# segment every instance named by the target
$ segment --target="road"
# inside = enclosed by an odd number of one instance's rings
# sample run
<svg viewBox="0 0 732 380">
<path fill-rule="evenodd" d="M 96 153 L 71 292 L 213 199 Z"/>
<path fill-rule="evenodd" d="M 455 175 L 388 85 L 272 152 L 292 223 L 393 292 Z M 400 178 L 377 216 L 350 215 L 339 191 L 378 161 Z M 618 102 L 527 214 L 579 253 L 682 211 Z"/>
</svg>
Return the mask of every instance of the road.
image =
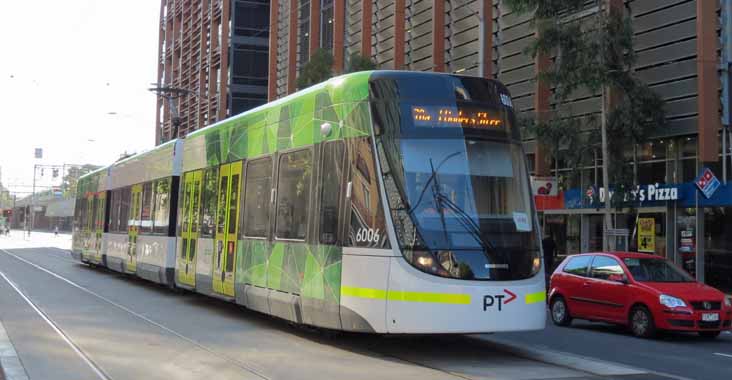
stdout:
<svg viewBox="0 0 732 380">
<path fill-rule="evenodd" d="M 695 334 L 664 333 L 655 339 L 641 339 L 633 337 L 625 328 L 612 325 L 575 320 L 570 327 L 557 327 L 548 321 L 546 330 L 536 333 L 513 333 L 501 334 L 500 339 L 534 347 L 567 352 L 588 357 L 599 358 L 631 366 L 643 368 L 693 379 L 732 379 L 732 333 L 724 333 L 714 340 L 704 339 Z"/>
<path fill-rule="evenodd" d="M 625 335 L 587 329 L 555 329 L 529 334 L 496 334 L 488 336 L 386 337 L 350 334 L 327 334 L 315 330 L 292 326 L 282 321 L 250 311 L 236 305 L 190 293 L 177 293 L 160 286 L 102 269 L 94 269 L 72 261 L 68 253 L 69 237 L 34 234 L 35 242 L 17 236 L 0 238 L 0 321 L 30 379 L 293 379 L 628 379 L 662 379 L 656 374 L 633 370 L 626 376 L 609 376 L 608 373 L 625 373 L 626 368 L 600 363 L 601 371 L 586 370 L 569 364 L 577 357 L 556 354 L 557 362 L 533 357 L 502 344 L 506 341 L 529 341 L 537 336 L 574 342 L 605 337 L 619 348 L 630 344 L 663 346 L 661 342 L 643 342 Z M 588 354 L 570 346 L 557 349 Z M 531 343 L 543 352 L 545 343 Z M 692 342 L 682 342 L 690 350 L 694 348 Z M 714 343 L 699 342 L 700 348 Z M 603 361 L 616 359 L 599 355 Z"/>
</svg>

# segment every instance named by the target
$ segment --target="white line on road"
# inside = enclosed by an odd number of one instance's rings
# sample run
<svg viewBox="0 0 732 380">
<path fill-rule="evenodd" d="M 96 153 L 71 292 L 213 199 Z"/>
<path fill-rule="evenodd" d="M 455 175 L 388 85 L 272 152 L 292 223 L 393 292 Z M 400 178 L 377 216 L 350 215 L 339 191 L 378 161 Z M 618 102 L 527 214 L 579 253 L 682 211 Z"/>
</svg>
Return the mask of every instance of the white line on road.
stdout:
<svg viewBox="0 0 732 380">
<path fill-rule="evenodd" d="M 714 353 L 714 355 L 722 356 L 732 358 L 732 354 L 718 353 Z"/>
<path fill-rule="evenodd" d="M 149 323 L 177 337 L 186 341 L 211 354 L 225 359 L 242 369 L 255 375 L 263 379 L 268 380 L 268 378 L 256 370 L 238 360 L 209 348 L 196 341 L 181 334 L 130 309 L 107 298 L 74 282 L 45 268 L 16 255 L 4 249 L 0 249 L 4 253 L 12 257 L 36 268 L 72 286 L 104 301 L 131 314 L 132 315 Z"/>
<path fill-rule="evenodd" d="M 105 374 L 103 370 L 99 367 L 77 346 L 70 339 L 55 323 L 32 302 L 1 270 L 0 275 L 28 304 L 75 352 L 94 372 L 101 380 L 111 380 L 111 378 Z"/>
</svg>

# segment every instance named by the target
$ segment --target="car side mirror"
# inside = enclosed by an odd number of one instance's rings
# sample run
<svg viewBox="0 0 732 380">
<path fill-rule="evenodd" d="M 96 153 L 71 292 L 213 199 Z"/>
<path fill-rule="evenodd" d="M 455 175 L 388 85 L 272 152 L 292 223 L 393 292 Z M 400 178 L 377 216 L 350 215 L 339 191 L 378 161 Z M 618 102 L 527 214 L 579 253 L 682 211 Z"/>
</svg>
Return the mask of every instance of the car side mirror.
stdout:
<svg viewBox="0 0 732 380">
<path fill-rule="evenodd" d="M 622 275 L 618 274 L 613 274 L 608 277 L 608 280 L 617 282 L 628 285 L 629 281 L 627 275 L 623 274 Z"/>
</svg>

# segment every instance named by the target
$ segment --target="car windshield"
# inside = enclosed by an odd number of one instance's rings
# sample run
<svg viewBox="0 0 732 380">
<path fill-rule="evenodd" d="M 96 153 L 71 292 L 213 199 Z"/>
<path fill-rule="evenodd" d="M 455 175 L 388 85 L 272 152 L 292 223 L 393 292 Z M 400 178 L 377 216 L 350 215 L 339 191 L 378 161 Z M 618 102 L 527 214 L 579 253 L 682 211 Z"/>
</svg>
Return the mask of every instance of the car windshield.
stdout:
<svg viewBox="0 0 732 380">
<path fill-rule="evenodd" d="M 695 282 L 693 278 L 682 270 L 673 265 L 666 260 L 653 258 L 625 258 L 624 262 L 635 280 L 641 282 Z"/>
</svg>

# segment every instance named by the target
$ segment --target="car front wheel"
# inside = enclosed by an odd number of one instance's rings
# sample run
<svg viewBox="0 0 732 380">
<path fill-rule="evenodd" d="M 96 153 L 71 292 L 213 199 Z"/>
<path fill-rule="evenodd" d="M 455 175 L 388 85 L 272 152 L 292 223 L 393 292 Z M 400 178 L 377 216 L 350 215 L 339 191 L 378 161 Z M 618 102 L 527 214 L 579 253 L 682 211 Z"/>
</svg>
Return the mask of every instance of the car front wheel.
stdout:
<svg viewBox="0 0 732 380">
<path fill-rule="evenodd" d="M 550 306 L 551 316 L 553 323 L 559 326 L 570 326 L 572 318 L 569 313 L 569 310 L 563 297 L 557 295 L 552 301 Z"/>
<path fill-rule="evenodd" d="M 631 310 L 630 317 L 630 325 L 631 331 L 635 336 L 643 338 L 650 338 L 655 336 L 656 328 L 650 311 L 644 306 L 636 306 Z"/>
</svg>

